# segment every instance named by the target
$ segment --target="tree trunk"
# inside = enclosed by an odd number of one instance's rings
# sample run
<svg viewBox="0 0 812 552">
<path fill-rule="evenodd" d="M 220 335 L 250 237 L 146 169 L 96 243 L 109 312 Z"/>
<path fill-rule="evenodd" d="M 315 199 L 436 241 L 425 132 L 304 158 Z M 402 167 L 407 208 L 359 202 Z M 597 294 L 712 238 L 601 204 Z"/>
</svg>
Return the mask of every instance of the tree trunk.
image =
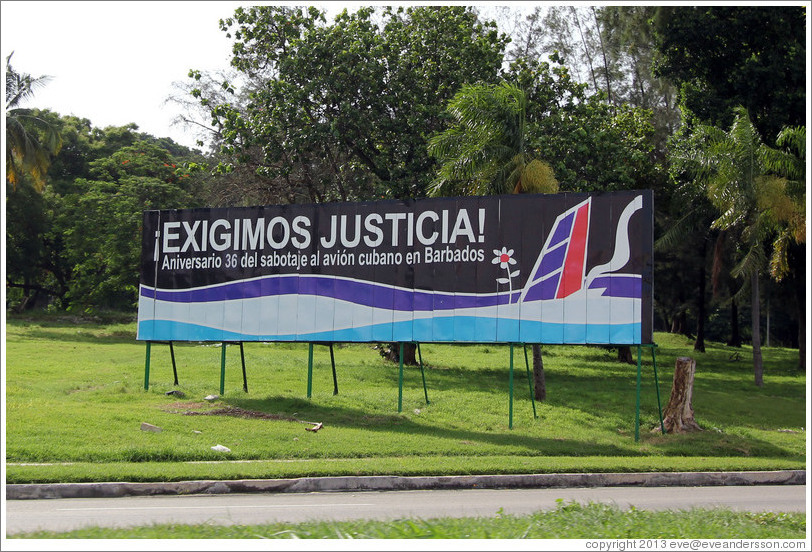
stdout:
<svg viewBox="0 0 812 552">
<path fill-rule="evenodd" d="M 546 383 L 540 344 L 533 344 L 532 347 L 533 369 L 534 385 L 534 396 L 535 400 L 540 401 L 546 400 Z"/>
<path fill-rule="evenodd" d="M 606 84 L 607 88 L 607 99 L 610 104 L 614 103 L 613 101 L 610 80 L 610 71 L 606 53 L 606 49 L 604 44 L 600 25 L 595 8 L 592 6 L 591 8 L 595 23 L 596 33 L 599 39 L 599 42 L 603 59 Z"/>
<path fill-rule="evenodd" d="M 705 257 L 707 240 L 703 240 L 702 245 L 702 253 L 698 277 L 699 290 L 697 300 L 697 335 L 694 346 L 694 351 L 705 352 L 704 334 L 706 313 L 705 297 L 706 291 L 706 280 Z"/>
<path fill-rule="evenodd" d="M 569 6 L 575 23 L 581 37 L 584 49 L 584 54 L 587 60 L 594 87 L 596 93 L 599 92 L 599 88 L 597 84 L 597 80 L 592 61 L 592 54 L 587 43 L 584 33 L 581 27 L 580 21 L 577 9 L 573 6 Z"/>
<path fill-rule="evenodd" d="M 686 323 L 686 315 L 684 311 L 678 313 L 673 317 L 671 327 L 670 333 L 677 334 L 686 335 L 687 331 L 686 330 L 687 321 Z"/>
<path fill-rule="evenodd" d="M 695 421 L 692 403 L 692 397 L 696 363 L 694 359 L 687 357 L 678 357 L 676 360 L 671 395 L 663 415 L 663 425 L 667 433 L 680 433 L 703 430 Z M 654 430 L 661 431 L 659 424 Z"/>
<path fill-rule="evenodd" d="M 805 363 L 807 343 L 806 342 L 807 336 L 805 330 L 805 322 L 804 303 L 799 303 L 798 308 L 799 312 L 798 317 L 798 334 L 799 354 L 798 371 L 805 371 Z"/>
<path fill-rule="evenodd" d="M 414 366 L 418 364 L 416 358 L 416 345 L 412 343 L 404 343 L 404 359 L 403 361 L 404 365 L 409 365 Z M 400 342 L 393 342 L 389 344 L 389 353 L 383 356 L 389 360 L 398 364 L 400 360 L 399 358 Z"/>
<path fill-rule="evenodd" d="M 636 365 L 636 362 L 632 355 L 630 346 L 618 346 L 618 361 L 624 363 Z"/>
<path fill-rule="evenodd" d="M 770 308 L 769 291 L 769 287 L 765 291 L 766 297 L 765 306 L 766 314 L 766 318 L 765 341 L 764 346 L 768 348 L 770 347 Z"/>
<path fill-rule="evenodd" d="M 763 387 L 763 364 L 761 350 L 760 321 L 759 286 L 759 280 L 758 273 L 756 270 L 751 277 L 751 285 L 752 339 L 753 359 L 755 383 L 758 387 Z"/>
<path fill-rule="evenodd" d="M 730 339 L 727 343 L 727 345 L 740 348 L 742 344 L 741 334 L 739 330 L 738 311 L 738 307 L 735 299 L 731 299 L 731 335 Z"/>
<path fill-rule="evenodd" d="M 806 256 L 805 249 L 801 243 L 800 245 L 792 245 L 789 250 L 794 268 L 794 277 L 797 315 L 798 323 L 798 342 L 799 354 L 798 371 L 805 371 L 806 353 L 807 348 L 806 321 L 806 313 L 805 309 L 806 301 Z"/>
</svg>

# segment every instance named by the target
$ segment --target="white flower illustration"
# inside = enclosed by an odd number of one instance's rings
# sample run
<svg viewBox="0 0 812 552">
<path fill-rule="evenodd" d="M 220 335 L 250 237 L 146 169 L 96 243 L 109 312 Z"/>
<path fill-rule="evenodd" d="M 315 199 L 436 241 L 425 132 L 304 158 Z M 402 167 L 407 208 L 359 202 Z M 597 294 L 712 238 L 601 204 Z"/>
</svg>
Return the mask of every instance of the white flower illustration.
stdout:
<svg viewBox="0 0 812 552">
<path fill-rule="evenodd" d="M 514 250 L 512 249 L 508 250 L 505 246 L 500 250 L 496 249 L 492 250 L 495 256 L 492 261 L 492 264 L 499 264 L 501 268 L 505 269 L 508 274 L 507 278 L 504 277 L 496 278 L 497 283 L 502 284 L 509 284 L 510 295 L 512 298 L 512 279 L 518 276 L 520 272 L 519 268 L 511 273 L 510 269 L 510 265 L 514 265 L 518 262 L 513 258 Z"/>
<path fill-rule="evenodd" d="M 493 251 L 495 257 L 492 261 L 492 264 L 500 264 L 500 268 L 506 269 L 509 268 L 509 265 L 516 264 L 517 261 L 511 256 L 515 253 L 513 249 L 508 250 L 505 246 L 501 250 L 495 249 Z"/>
</svg>

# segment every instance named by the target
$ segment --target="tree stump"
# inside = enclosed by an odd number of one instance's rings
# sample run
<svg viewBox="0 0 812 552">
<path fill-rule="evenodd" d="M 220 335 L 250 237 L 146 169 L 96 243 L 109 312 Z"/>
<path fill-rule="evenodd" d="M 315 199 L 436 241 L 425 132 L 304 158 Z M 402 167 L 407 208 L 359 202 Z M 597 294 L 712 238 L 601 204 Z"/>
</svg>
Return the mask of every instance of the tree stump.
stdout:
<svg viewBox="0 0 812 552">
<path fill-rule="evenodd" d="M 681 433 L 703 430 L 695 421 L 692 403 L 692 397 L 696 363 L 694 359 L 687 357 L 678 357 L 676 361 L 671 395 L 663 416 L 663 425 L 667 433 Z M 659 424 L 654 430 L 661 431 Z"/>
</svg>

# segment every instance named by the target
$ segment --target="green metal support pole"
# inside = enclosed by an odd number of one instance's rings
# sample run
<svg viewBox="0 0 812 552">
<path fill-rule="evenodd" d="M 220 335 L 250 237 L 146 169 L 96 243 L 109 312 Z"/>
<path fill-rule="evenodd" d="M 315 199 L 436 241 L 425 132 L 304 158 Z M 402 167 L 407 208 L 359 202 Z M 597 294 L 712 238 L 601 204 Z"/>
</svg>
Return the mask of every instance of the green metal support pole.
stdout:
<svg viewBox="0 0 812 552">
<path fill-rule="evenodd" d="M 398 406 L 398 413 L 402 412 L 402 401 L 403 379 L 403 368 L 404 364 L 403 360 L 404 352 L 404 343 L 400 341 L 399 346 L 399 383 Z"/>
<path fill-rule="evenodd" d="M 220 387 L 220 395 L 222 396 L 224 393 L 225 371 L 226 355 L 226 348 L 227 346 L 225 342 L 222 342 L 221 347 L 221 364 Z"/>
<path fill-rule="evenodd" d="M 334 395 L 338 395 L 339 391 L 338 389 L 336 369 L 335 364 L 333 346 L 332 341 L 329 345 L 331 363 L 334 386 Z"/>
<path fill-rule="evenodd" d="M 416 343 L 417 353 L 418 351 L 418 356 L 420 364 L 420 369 L 423 383 L 425 399 L 427 405 L 430 404 L 427 393 L 426 383 L 425 378 L 422 356 L 419 343 Z"/>
<path fill-rule="evenodd" d="M 243 386 L 244 392 L 248 393 L 247 378 L 245 364 L 244 351 L 243 342 L 241 341 L 239 342 L 240 350 L 241 360 L 243 379 L 244 384 Z"/>
<path fill-rule="evenodd" d="M 150 359 L 151 347 L 151 342 L 147 340 L 146 345 L 145 370 L 144 390 L 148 390 L 149 386 Z"/>
<path fill-rule="evenodd" d="M 307 398 L 311 398 L 312 392 L 312 382 L 313 360 L 313 343 L 309 343 L 308 365 L 307 388 Z"/>
<path fill-rule="evenodd" d="M 533 383 L 529 366 L 529 362 L 527 354 L 526 344 L 523 344 L 524 356 L 525 357 L 526 371 L 527 375 L 531 401 L 533 409 L 534 419 L 537 419 L 538 417 L 535 404 Z"/>
<path fill-rule="evenodd" d="M 509 383 L 509 429 L 512 429 L 513 425 L 513 397 L 514 375 L 513 350 L 513 343 L 510 343 L 510 360 Z"/>
<path fill-rule="evenodd" d="M 176 366 L 174 351 L 173 347 L 173 343 L 171 340 L 169 343 L 173 370 L 174 380 L 174 384 L 175 386 L 179 385 Z"/>
<path fill-rule="evenodd" d="M 641 356 L 642 358 L 642 347 L 638 344 L 637 351 L 637 374 L 636 397 L 636 407 L 635 430 L 635 442 L 639 442 L 640 411 L 641 382 L 642 364 Z"/>
<path fill-rule="evenodd" d="M 403 412 L 403 343 L 401 340 L 400 344 L 400 348 L 398 357 L 400 360 L 398 364 L 398 412 Z"/>
<path fill-rule="evenodd" d="M 651 348 L 653 364 L 654 372 L 655 384 L 657 396 L 659 416 L 660 423 L 662 434 L 665 435 L 666 433 L 664 426 L 661 403 L 659 385 L 657 372 L 656 359 L 655 351 L 656 345 L 652 345 Z"/>
</svg>

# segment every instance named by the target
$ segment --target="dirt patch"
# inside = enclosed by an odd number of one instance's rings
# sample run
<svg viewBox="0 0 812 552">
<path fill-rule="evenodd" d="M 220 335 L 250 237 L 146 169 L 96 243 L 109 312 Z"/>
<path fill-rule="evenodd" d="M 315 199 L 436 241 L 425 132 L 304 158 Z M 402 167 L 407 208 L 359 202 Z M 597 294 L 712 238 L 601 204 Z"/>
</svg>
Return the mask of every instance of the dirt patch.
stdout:
<svg viewBox="0 0 812 552">
<path fill-rule="evenodd" d="M 160 407 L 165 411 L 175 413 L 183 413 L 190 410 L 194 409 L 198 410 L 202 408 L 206 408 L 210 406 L 209 404 L 204 402 L 198 401 L 186 401 L 184 402 L 177 402 L 165 405 L 166 406 Z"/>
<path fill-rule="evenodd" d="M 248 410 L 237 407 L 230 406 L 226 406 L 206 411 L 187 411 L 183 415 L 221 415 L 252 419 L 264 419 L 290 421 L 300 421 L 289 416 L 280 415 Z"/>
<path fill-rule="evenodd" d="M 299 422 L 300 420 L 292 417 L 279 414 L 274 414 L 257 411 L 247 410 L 239 407 L 231 406 L 220 406 L 212 409 L 209 404 L 196 401 L 182 402 L 173 403 L 164 407 L 164 411 L 190 416 L 230 416 L 251 419 L 261 419 L 291 421 Z"/>
</svg>

